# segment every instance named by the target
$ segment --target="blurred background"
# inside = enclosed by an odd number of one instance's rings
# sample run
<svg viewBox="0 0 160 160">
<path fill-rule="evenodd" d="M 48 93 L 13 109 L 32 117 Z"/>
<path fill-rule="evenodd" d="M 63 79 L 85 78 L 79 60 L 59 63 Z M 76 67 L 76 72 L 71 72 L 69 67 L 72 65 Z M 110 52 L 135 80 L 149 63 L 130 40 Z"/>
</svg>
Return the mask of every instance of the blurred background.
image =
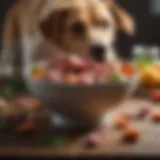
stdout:
<svg viewBox="0 0 160 160">
<path fill-rule="evenodd" d="M 125 58 L 130 58 L 131 56 L 131 50 L 133 45 L 137 44 L 156 45 L 160 45 L 160 0 L 141 0 L 137 1 L 125 0 L 118 0 L 116 1 L 120 4 L 135 17 L 136 22 L 138 31 L 136 37 L 132 38 L 133 37 L 128 37 L 122 33 L 120 33 L 119 40 L 118 38 L 117 45 L 118 51 L 121 56 Z M 3 2 L 0 7 L 0 22 L 1 26 L 0 29 L 2 29 L 4 22 L 5 15 L 9 8 L 16 0 L 3 0 Z"/>
</svg>

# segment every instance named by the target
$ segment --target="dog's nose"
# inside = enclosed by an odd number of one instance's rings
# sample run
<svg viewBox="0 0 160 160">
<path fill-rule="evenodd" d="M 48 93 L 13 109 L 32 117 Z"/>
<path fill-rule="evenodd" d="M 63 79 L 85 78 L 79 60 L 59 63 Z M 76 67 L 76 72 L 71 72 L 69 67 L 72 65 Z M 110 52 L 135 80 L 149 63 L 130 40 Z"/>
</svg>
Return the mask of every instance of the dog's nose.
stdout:
<svg viewBox="0 0 160 160">
<path fill-rule="evenodd" d="M 90 51 L 91 55 L 96 61 L 100 62 L 104 61 L 105 57 L 105 54 L 106 50 L 104 46 L 103 45 L 95 44 L 91 46 Z"/>
</svg>

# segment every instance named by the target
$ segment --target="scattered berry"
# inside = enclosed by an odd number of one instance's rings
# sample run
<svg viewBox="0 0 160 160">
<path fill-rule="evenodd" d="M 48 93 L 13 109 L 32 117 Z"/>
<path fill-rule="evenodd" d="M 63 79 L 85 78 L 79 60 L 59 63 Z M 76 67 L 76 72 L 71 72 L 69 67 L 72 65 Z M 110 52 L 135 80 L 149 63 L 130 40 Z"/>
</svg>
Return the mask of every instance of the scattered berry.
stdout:
<svg viewBox="0 0 160 160">
<path fill-rule="evenodd" d="M 160 102 L 160 90 L 153 90 L 151 94 L 152 99 L 153 101 Z"/>
<path fill-rule="evenodd" d="M 140 138 L 141 134 L 137 129 L 129 129 L 125 131 L 123 135 L 123 137 L 122 137 L 124 142 L 135 142 Z"/>
<path fill-rule="evenodd" d="M 102 136 L 98 133 L 91 133 L 93 134 L 89 135 L 86 143 L 87 147 L 95 148 L 99 148 L 102 144 Z"/>
<path fill-rule="evenodd" d="M 150 111 L 148 107 L 144 107 L 140 109 L 138 115 L 136 116 L 140 119 L 143 119 L 147 117 L 149 115 Z"/>
<path fill-rule="evenodd" d="M 157 123 L 158 122 L 160 122 L 160 113 L 154 113 L 156 114 L 152 114 L 152 120 Z"/>
</svg>

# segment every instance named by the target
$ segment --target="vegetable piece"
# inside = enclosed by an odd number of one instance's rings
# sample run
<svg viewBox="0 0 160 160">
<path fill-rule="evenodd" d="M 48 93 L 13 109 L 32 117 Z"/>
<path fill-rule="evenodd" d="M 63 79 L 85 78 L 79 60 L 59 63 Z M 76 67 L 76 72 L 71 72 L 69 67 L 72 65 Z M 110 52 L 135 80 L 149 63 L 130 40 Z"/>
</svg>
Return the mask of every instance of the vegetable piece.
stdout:
<svg viewBox="0 0 160 160">
<path fill-rule="evenodd" d="M 119 117 L 115 119 L 114 118 L 114 123 L 116 128 L 118 128 L 123 129 L 128 127 L 129 125 L 129 120 L 127 118 L 123 117 Z"/>
<path fill-rule="evenodd" d="M 15 76 L 17 77 L 13 77 L 9 79 L 9 86 L 14 93 L 14 95 L 22 93 L 29 91 L 28 90 L 26 86 L 26 84 L 23 78 L 19 76 Z"/>
<path fill-rule="evenodd" d="M 160 85 L 160 75 L 159 71 L 158 71 L 152 66 L 149 66 L 145 67 L 141 69 L 140 68 L 141 80 L 144 85 L 151 86 Z"/>
<path fill-rule="evenodd" d="M 122 66 L 122 71 L 125 75 L 126 76 L 129 78 L 133 76 L 134 76 L 135 72 L 135 70 L 133 66 L 132 65 L 132 64 L 127 63 L 123 65 Z"/>
<path fill-rule="evenodd" d="M 69 74 L 65 76 L 64 81 L 66 84 L 77 84 L 78 83 L 78 79 L 77 75 L 73 74 L 74 73 L 69 73 Z"/>
<path fill-rule="evenodd" d="M 160 121 L 160 113 L 155 113 L 151 115 L 152 121 L 156 123 L 159 123 Z"/>
<path fill-rule="evenodd" d="M 9 132 L 13 131 L 15 127 L 14 125 L 6 122 L 1 122 L 0 125 L 0 131 Z"/>
<path fill-rule="evenodd" d="M 32 73 L 32 78 L 37 79 L 45 78 L 44 77 L 46 72 L 44 68 L 35 68 L 33 72 Z"/>
<path fill-rule="evenodd" d="M 33 132 L 35 128 L 35 124 L 32 122 L 25 122 L 23 123 L 17 127 L 17 131 L 20 133 L 25 134 L 25 133 L 29 133 Z"/>
<path fill-rule="evenodd" d="M 126 130 L 123 134 L 122 139 L 124 142 L 136 142 L 141 136 L 141 134 L 139 130 L 135 129 L 130 129 Z"/>
<path fill-rule="evenodd" d="M 68 144 L 68 139 L 66 137 L 60 136 L 56 136 L 52 138 L 50 142 L 50 147 L 55 148 L 66 148 Z"/>
<path fill-rule="evenodd" d="M 120 75 L 116 74 L 112 74 L 110 79 L 109 80 L 109 81 L 114 82 L 119 82 L 125 80 L 123 79 L 125 78 Z M 108 80 L 108 79 L 107 78 L 107 80 Z"/>
<path fill-rule="evenodd" d="M 148 66 L 153 64 L 153 60 L 151 58 L 144 56 L 139 57 L 136 61 L 136 66 L 139 68 Z"/>
<path fill-rule="evenodd" d="M 33 98 L 28 96 L 26 96 L 18 98 L 16 102 L 17 102 L 17 104 L 21 106 L 22 107 L 23 107 L 28 110 L 39 111 L 43 109 L 43 107 L 39 100 Z"/>
<path fill-rule="evenodd" d="M 160 102 L 160 90 L 153 90 L 151 93 L 152 100 L 158 102 L 156 101 Z"/>
</svg>

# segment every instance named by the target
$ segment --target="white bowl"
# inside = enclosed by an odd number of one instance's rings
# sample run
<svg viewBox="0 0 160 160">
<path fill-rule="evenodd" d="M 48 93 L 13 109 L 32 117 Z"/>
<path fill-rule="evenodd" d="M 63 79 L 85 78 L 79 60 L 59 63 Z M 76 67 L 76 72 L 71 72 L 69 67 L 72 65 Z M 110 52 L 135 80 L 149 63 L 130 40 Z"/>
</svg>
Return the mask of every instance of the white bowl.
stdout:
<svg viewBox="0 0 160 160">
<path fill-rule="evenodd" d="M 37 98 L 48 107 L 49 107 L 50 111 L 57 114 L 57 113 L 61 115 L 61 121 L 63 116 L 63 121 L 67 123 L 69 123 L 80 124 L 86 126 L 97 125 L 106 113 L 110 110 L 119 106 L 123 101 L 127 94 L 128 89 L 129 87 L 129 83 L 125 82 L 126 83 L 113 83 L 104 85 L 87 85 L 89 86 L 83 85 L 66 85 L 54 84 L 48 81 L 40 80 L 26 79 L 26 83 L 31 94 Z"/>
</svg>

